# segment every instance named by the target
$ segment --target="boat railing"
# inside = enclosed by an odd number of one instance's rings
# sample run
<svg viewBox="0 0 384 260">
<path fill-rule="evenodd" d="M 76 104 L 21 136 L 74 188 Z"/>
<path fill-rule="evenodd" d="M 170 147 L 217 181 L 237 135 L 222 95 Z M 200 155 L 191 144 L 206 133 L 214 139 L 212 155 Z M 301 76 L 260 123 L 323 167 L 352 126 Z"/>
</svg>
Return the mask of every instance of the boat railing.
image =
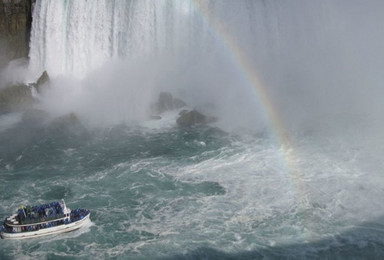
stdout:
<svg viewBox="0 0 384 260">
<path fill-rule="evenodd" d="M 50 216 L 37 218 L 33 219 L 26 219 L 21 221 L 21 224 L 24 225 L 29 224 L 33 224 L 43 222 L 47 222 L 63 218 L 66 216 L 63 214 L 58 214 L 56 215 Z"/>
<path fill-rule="evenodd" d="M 22 226 L 33 225 L 38 224 L 45 223 L 53 221 L 65 219 L 66 218 L 65 214 L 56 214 L 58 215 L 47 217 L 43 217 L 35 219 L 25 219 L 16 224 L 10 221 L 5 221 L 6 224 L 10 226 Z"/>
</svg>

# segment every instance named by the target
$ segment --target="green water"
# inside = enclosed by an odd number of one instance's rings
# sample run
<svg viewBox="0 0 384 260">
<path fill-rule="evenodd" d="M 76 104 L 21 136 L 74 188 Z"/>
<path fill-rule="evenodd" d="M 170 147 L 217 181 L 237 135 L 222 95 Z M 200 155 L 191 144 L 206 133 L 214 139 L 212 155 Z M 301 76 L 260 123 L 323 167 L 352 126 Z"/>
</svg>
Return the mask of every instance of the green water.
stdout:
<svg viewBox="0 0 384 260">
<path fill-rule="evenodd" d="M 300 167 L 308 169 L 303 177 L 301 195 L 294 189 L 296 184 L 285 173 L 285 167 L 281 159 L 281 148 L 273 144 L 269 138 L 262 135 L 256 135 L 243 138 L 210 126 L 185 129 L 174 126 L 162 129 L 150 129 L 145 127 L 120 125 L 108 128 L 90 129 L 78 125 L 54 127 L 48 124 L 33 124 L 19 123 L 0 133 L 1 149 L 0 174 L 0 217 L 4 218 L 14 212 L 18 206 L 43 203 L 64 198 L 69 208 L 81 207 L 90 209 L 92 223 L 78 231 L 44 238 L 18 241 L 0 240 L 0 259 L 33 258 L 46 259 L 241 259 L 282 258 L 286 259 L 315 258 L 376 258 L 384 252 L 384 228 L 380 220 L 381 210 L 377 201 L 369 206 L 365 206 L 365 200 L 350 201 L 351 196 L 377 196 L 383 193 L 379 185 L 348 174 L 359 169 L 351 160 L 345 161 L 315 152 L 310 143 L 302 142 L 297 151 Z M 376 208 L 376 214 L 362 214 L 361 209 L 372 210 Z"/>
</svg>

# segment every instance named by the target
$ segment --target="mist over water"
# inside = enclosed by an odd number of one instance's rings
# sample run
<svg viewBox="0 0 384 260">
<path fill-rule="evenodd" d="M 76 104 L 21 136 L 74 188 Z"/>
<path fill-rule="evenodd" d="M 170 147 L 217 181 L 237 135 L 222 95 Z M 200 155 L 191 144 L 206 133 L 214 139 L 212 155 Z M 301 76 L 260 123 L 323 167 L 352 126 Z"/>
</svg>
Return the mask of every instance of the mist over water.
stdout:
<svg viewBox="0 0 384 260">
<path fill-rule="evenodd" d="M 2 116 L 0 122 L 0 175 L 5 179 L 0 185 L 1 194 L 0 217 L 5 217 L 19 205 L 65 198 L 69 207 L 89 207 L 93 224 L 84 231 L 55 240 L 6 243 L 0 244 L 0 256 L 53 258 L 62 256 L 84 258 L 150 258 L 181 259 L 250 258 L 380 258 L 384 252 L 383 206 L 380 199 L 384 194 L 384 181 L 382 177 L 384 146 L 383 72 L 384 47 L 384 3 L 378 0 L 266 1 L 221 1 L 131 0 L 57 1 L 37 0 L 34 9 L 28 69 L 12 64 L 3 73 L 3 81 L 18 81 L 21 74 L 31 83 L 46 69 L 51 79 L 50 88 L 40 95 L 36 108 L 46 111 L 51 117 L 37 122 L 27 120 L 19 113 Z M 158 121 L 148 119 L 154 114 L 152 106 L 162 91 L 168 91 L 202 113 L 219 118 L 217 123 L 183 129 L 175 124 L 179 110 L 164 112 Z M 80 121 L 66 125 L 51 119 L 74 112 Z M 283 143 L 282 132 L 287 136 L 288 144 Z M 268 98 L 263 100 L 262 90 Z"/>
<path fill-rule="evenodd" d="M 118 100 L 103 102 L 102 108 L 110 108 L 109 102 L 116 104 L 115 115 L 120 111 L 129 114 L 133 106 L 137 109 L 148 107 L 153 91 L 170 90 L 179 92 L 192 107 L 210 104 L 216 106 L 218 115 L 228 121 L 237 120 L 237 124 L 262 124 L 261 105 L 253 85 L 246 77 L 244 66 L 227 42 L 233 41 L 247 59 L 249 70 L 258 75 L 263 88 L 267 91 L 270 101 L 288 128 L 302 123 L 307 127 L 327 119 L 350 118 L 359 120 L 368 116 L 375 120 L 381 119 L 382 76 L 380 72 L 383 56 L 381 49 L 384 37 L 380 27 L 382 4 L 378 0 L 365 5 L 359 1 L 318 1 L 314 2 L 300 1 L 285 3 L 278 1 L 240 1 L 233 3 L 226 1 L 96 1 L 91 4 L 82 1 L 53 3 L 37 1 L 34 11 L 33 30 L 31 39 L 30 68 L 37 75 L 46 69 L 52 77 L 69 75 L 85 79 L 86 83 L 72 84 L 66 87 L 69 92 L 83 90 L 93 97 L 99 94 L 101 100 L 107 91 Z M 138 105 L 125 106 L 121 94 L 142 101 Z M 92 91 L 101 80 L 105 82 L 103 91 Z M 136 96 L 140 92 L 148 93 Z"/>
</svg>

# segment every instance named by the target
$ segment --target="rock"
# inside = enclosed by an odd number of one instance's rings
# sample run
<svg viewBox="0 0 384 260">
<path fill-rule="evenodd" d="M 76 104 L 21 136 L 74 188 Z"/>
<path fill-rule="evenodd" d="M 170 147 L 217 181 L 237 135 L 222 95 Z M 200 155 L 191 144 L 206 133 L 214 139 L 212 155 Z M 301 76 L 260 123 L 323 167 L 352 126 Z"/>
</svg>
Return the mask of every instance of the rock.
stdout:
<svg viewBox="0 0 384 260">
<path fill-rule="evenodd" d="M 180 117 L 181 116 L 187 113 L 189 111 L 185 109 L 179 112 Z"/>
<path fill-rule="evenodd" d="M 54 119 L 49 125 L 50 129 L 57 133 L 62 134 L 66 134 L 70 133 L 72 135 L 78 135 L 78 136 L 87 134 L 87 131 L 78 118 L 75 113 L 71 113 Z"/>
<path fill-rule="evenodd" d="M 0 0 L 0 41 L 1 45 L 0 60 L 0 69 L 5 67 L 7 63 L 11 60 L 19 58 L 25 58 L 28 56 L 29 48 L 29 43 L 32 21 L 32 4 L 35 0 Z"/>
<path fill-rule="evenodd" d="M 195 110 L 190 111 L 184 110 L 179 113 L 180 117 L 176 120 L 176 123 L 181 126 L 188 127 L 199 124 L 206 124 L 211 123 L 216 121 L 216 118 L 207 116 L 204 115 Z"/>
<path fill-rule="evenodd" d="M 52 121 L 52 125 L 59 125 L 63 124 L 68 125 L 80 124 L 80 122 L 78 118 L 75 113 L 72 113 L 65 115 L 57 118 Z"/>
<path fill-rule="evenodd" d="M 0 114 L 23 111 L 30 109 L 34 103 L 34 99 L 32 95 L 31 91 L 29 87 L 23 84 L 17 84 L 19 85 L 10 86 L 0 90 Z"/>
<path fill-rule="evenodd" d="M 20 83 L 15 85 L 9 86 L 3 89 L 0 89 L 0 114 L 5 114 L 5 113 L 25 111 L 31 109 L 35 100 L 32 94 L 31 88 L 35 88 L 38 93 L 41 93 L 49 87 L 49 82 L 50 80 L 47 72 L 45 70 L 36 82 L 37 83 L 31 83 L 27 85 Z"/>
<path fill-rule="evenodd" d="M 37 81 L 35 85 L 34 83 L 34 87 L 36 88 L 37 92 L 41 94 L 43 92 L 48 88 L 49 88 L 49 85 L 50 79 L 48 75 L 47 71 L 44 71 Z"/>
<path fill-rule="evenodd" d="M 37 81 L 37 83 L 36 81 L 37 85 L 43 85 L 47 83 L 49 83 L 50 78 L 49 77 L 47 71 L 44 71 Z"/>
<path fill-rule="evenodd" d="M 167 92 L 161 92 L 159 95 L 158 101 L 157 102 L 154 106 L 154 108 L 155 112 L 160 114 L 164 112 L 172 110 L 181 108 L 187 105 L 186 104 L 186 103 L 180 99 L 174 98 L 171 93 Z"/>
</svg>

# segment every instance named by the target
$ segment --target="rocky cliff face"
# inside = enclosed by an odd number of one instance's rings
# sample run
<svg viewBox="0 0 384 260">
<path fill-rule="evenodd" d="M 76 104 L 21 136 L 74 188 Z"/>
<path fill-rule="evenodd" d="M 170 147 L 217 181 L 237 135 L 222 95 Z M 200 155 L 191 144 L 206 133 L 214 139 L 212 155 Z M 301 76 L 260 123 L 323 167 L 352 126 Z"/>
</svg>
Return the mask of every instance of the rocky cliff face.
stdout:
<svg viewBox="0 0 384 260">
<path fill-rule="evenodd" d="M 32 20 L 32 4 L 35 0 L 0 0 L 0 68 L 3 68 L 10 60 L 20 58 L 27 57 L 29 49 L 29 42 Z"/>
</svg>

